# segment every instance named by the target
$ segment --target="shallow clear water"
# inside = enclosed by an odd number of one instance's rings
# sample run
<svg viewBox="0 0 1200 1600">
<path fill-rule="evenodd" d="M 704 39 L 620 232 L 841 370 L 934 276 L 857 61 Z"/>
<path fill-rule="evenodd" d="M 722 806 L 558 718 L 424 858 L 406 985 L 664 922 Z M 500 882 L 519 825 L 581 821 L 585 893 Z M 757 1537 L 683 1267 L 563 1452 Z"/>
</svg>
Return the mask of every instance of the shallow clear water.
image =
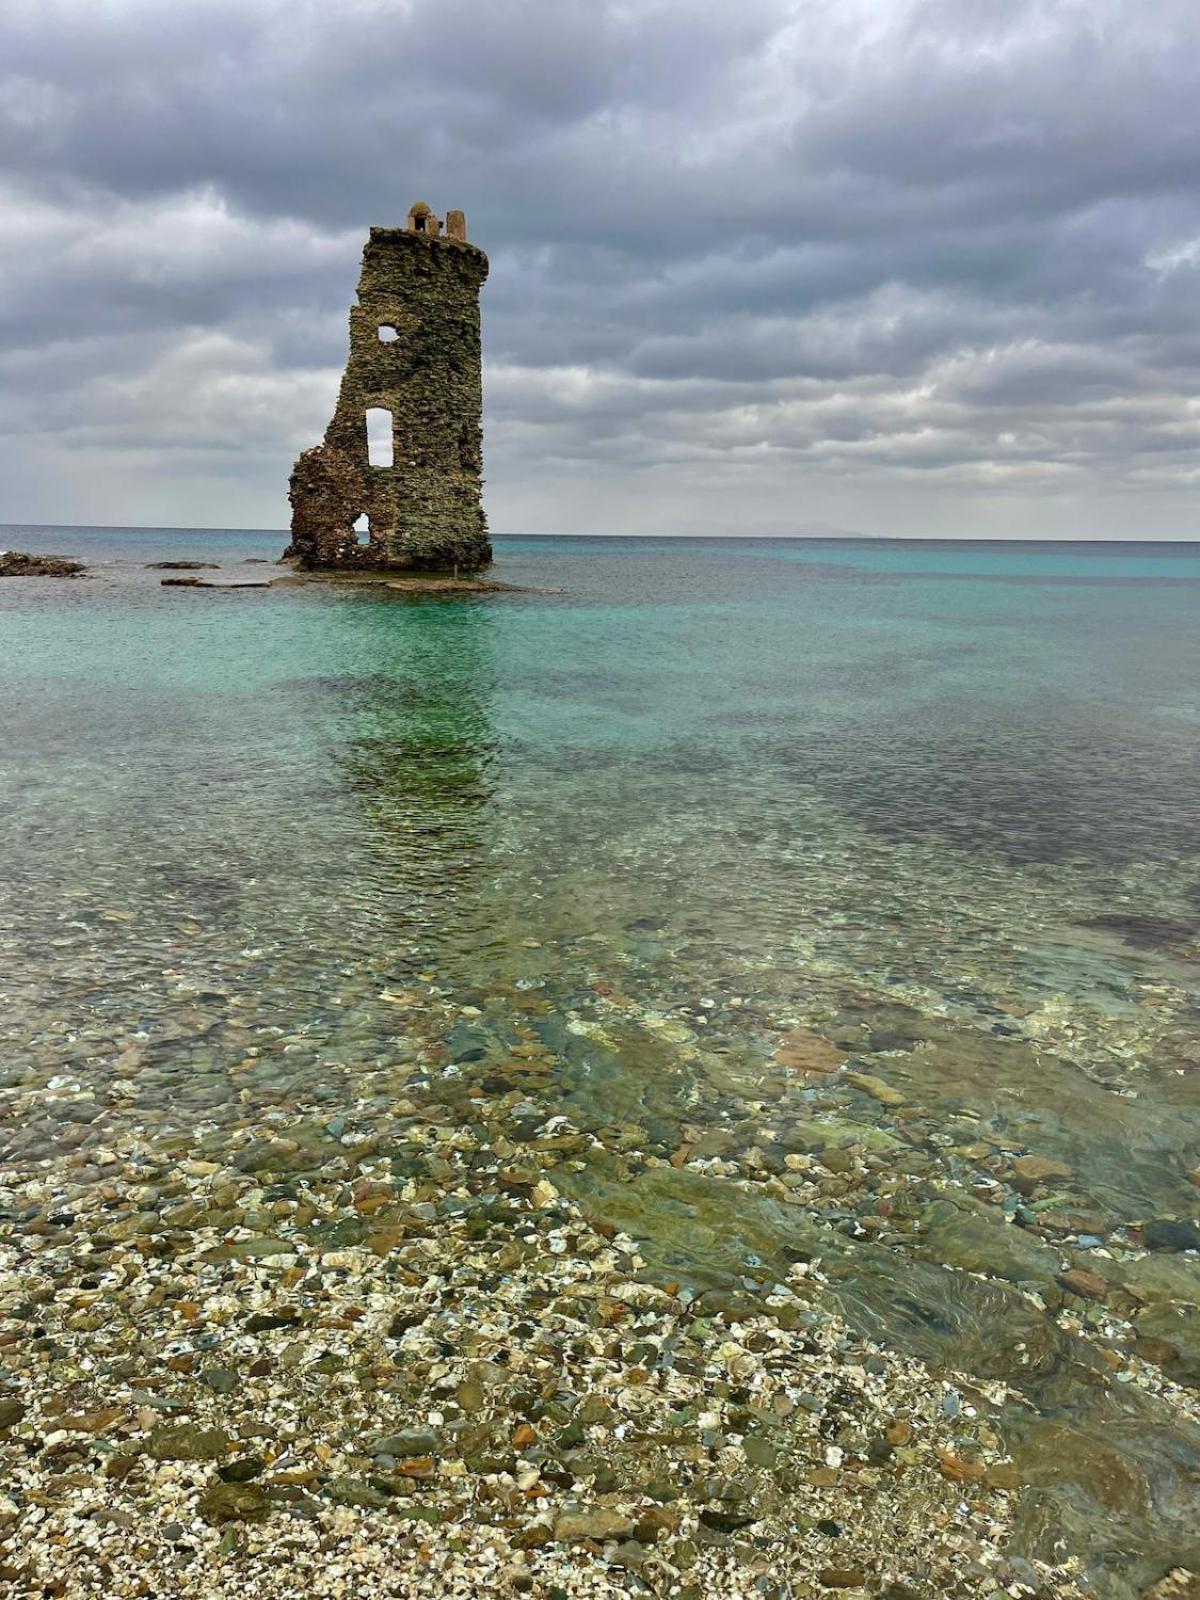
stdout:
<svg viewBox="0 0 1200 1600">
<path fill-rule="evenodd" d="M 457 1004 L 476 1008 L 443 1039 L 449 1065 L 502 1041 L 513 1017 L 534 1025 L 557 1065 L 528 1088 L 603 1138 L 667 1156 L 718 1131 L 731 1167 L 685 1195 L 661 1167 L 615 1178 L 600 1157 L 573 1182 L 643 1240 L 652 1268 L 735 1279 L 801 1242 L 807 1220 L 738 1185 L 737 1161 L 803 1126 L 900 1151 L 924 1207 L 946 1186 L 983 1199 L 997 1180 L 986 1151 L 1029 1152 L 1066 1164 L 1072 1176 L 1017 1219 L 1063 1253 L 1136 1249 L 1140 1222 L 1197 1215 L 1200 1156 L 1200 803 L 1200 546 L 529 539 L 497 541 L 498 576 L 563 591 L 438 600 L 313 588 L 223 593 L 164 588 L 147 562 L 188 556 L 227 565 L 278 554 L 280 534 L 9 528 L 3 543 L 84 557 L 95 574 L 85 581 L 13 580 L 0 585 L 0 948 L 5 970 L 4 1071 L 12 1083 L 79 1077 L 96 1103 L 89 1138 L 119 1123 L 206 1131 L 258 1104 L 303 1109 L 370 1099 L 375 1074 Z M 822 1211 L 822 1253 L 839 1262 L 845 1304 L 864 1326 L 933 1362 L 965 1359 L 1025 1390 L 1011 1426 L 1030 1471 L 1029 1543 L 1069 1537 L 1101 1573 L 1137 1558 L 1194 1556 L 1200 1440 L 1149 1390 L 1105 1384 L 1038 1304 L 964 1274 L 964 1246 L 889 1234 L 871 1196 L 849 1191 Z M 843 1080 L 782 1082 L 771 1050 L 784 1026 L 815 1027 L 904 1091 L 901 1115 Z M 53 1155 L 72 1119 L 51 1093 L 43 1122 L 5 1130 L 13 1148 Z M 1093 1466 L 1100 1439 L 1119 1462 L 1107 1478 Z M 1098 1310 L 1082 1307 L 1082 1334 L 1105 1337 Z M 1031 1359 L 1034 1321 L 1051 1343 Z M 1185 1355 L 1167 1369 L 1192 1384 Z"/>
</svg>

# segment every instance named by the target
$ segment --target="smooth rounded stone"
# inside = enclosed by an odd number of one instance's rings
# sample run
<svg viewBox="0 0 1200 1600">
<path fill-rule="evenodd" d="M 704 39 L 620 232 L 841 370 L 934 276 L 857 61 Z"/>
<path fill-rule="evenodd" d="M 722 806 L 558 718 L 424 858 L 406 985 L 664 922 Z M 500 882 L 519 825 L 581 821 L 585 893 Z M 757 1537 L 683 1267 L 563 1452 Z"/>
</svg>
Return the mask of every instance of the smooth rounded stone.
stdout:
<svg viewBox="0 0 1200 1600">
<path fill-rule="evenodd" d="M 436 1433 L 426 1430 L 411 1429 L 375 1438 L 369 1441 L 366 1447 L 368 1453 L 375 1456 L 385 1456 L 399 1459 L 426 1456 L 436 1456 L 442 1450 L 442 1440 Z"/>
<path fill-rule="evenodd" d="M 259 1523 L 266 1521 L 271 1514 L 272 1504 L 266 1492 L 260 1487 L 251 1483 L 227 1482 L 218 1480 L 209 1486 L 200 1499 L 198 1505 L 199 1515 L 210 1525 L 217 1526 L 237 1521 Z"/>
<path fill-rule="evenodd" d="M 220 1460 L 230 1453 L 231 1440 L 223 1430 L 189 1423 L 159 1425 L 151 1432 L 144 1445 L 145 1452 L 154 1460 L 163 1461 L 179 1460 L 196 1461 Z"/>
<path fill-rule="evenodd" d="M 324 1492 L 327 1497 L 340 1505 L 370 1510 L 386 1507 L 389 1503 L 389 1495 L 380 1489 L 357 1479 L 343 1476 L 331 1479 L 324 1487 Z"/>
<path fill-rule="evenodd" d="M 1094 1301 L 1103 1301 L 1108 1291 L 1108 1284 L 1104 1277 L 1083 1268 L 1075 1267 L 1059 1275 L 1057 1280 L 1062 1287 L 1077 1296 Z"/>
<path fill-rule="evenodd" d="M 846 1074 L 846 1081 L 886 1107 L 899 1107 L 906 1104 L 906 1095 L 880 1077 L 870 1074 L 855 1072 L 850 1072 Z"/>
<path fill-rule="evenodd" d="M 1015 1224 L 1007 1222 L 999 1209 L 985 1205 L 964 1194 L 954 1198 L 934 1201 L 922 1211 L 920 1221 L 920 1253 L 951 1266 L 1002 1278 L 1011 1282 L 1053 1283 L 1060 1269 L 1060 1254 Z"/>
<path fill-rule="evenodd" d="M 1019 1178 L 1032 1184 L 1069 1179 L 1072 1175 L 1072 1168 L 1060 1161 L 1035 1155 L 1026 1155 L 1016 1158 L 1012 1163 L 1012 1171 Z"/>
<path fill-rule="evenodd" d="M 26 1414 L 26 1406 L 22 1401 L 14 1397 L 6 1397 L 0 1400 L 0 1429 L 7 1429 L 19 1424 Z"/>
<path fill-rule="evenodd" d="M 825 1075 L 836 1072 L 848 1057 L 848 1052 L 808 1029 L 796 1028 L 780 1036 L 773 1054 L 773 1060 L 792 1071 Z"/>
<path fill-rule="evenodd" d="M 1148 1249 L 1155 1251 L 1178 1252 L 1200 1250 L 1200 1231 L 1194 1223 L 1172 1219 L 1156 1219 L 1144 1224 L 1142 1231 L 1143 1239 Z"/>
<path fill-rule="evenodd" d="M 228 1395 L 235 1393 L 241 1385 L 241 1380 L 237 1372 L 229 1368 L 215 1367 L 206 1369 L 201 1373 L 201 1378 L 207 1387 L 217 1394 Z"/>
<path fill-rule="evenodd" d="M 591 1510 L 565 1511 L 556 1516 L 553 1523 L 553 1537 L 560 1542 L 591 1540 L 601 1542 L 613 1539 L 623 1540 L 633 1535 L 636 1524 L 630 1516 L 611 1508 L 597 1507 Z"/>
</svg>

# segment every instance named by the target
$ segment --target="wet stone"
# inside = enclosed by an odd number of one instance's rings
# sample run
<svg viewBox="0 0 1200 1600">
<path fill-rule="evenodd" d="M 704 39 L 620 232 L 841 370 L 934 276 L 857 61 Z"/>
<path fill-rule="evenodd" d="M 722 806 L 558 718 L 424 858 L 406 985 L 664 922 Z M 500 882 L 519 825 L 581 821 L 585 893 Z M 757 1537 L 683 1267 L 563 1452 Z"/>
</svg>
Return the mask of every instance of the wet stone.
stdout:
<svg viewBox="0 0 1200 1600">
<path fill-rule="evenodd" d="M 246 1319 L 245 1328 L 248 1333 L 257 1334 L 295 1326 L 301 1319 L 300 1312 L 293 1308 L 282 1308 L 276 1311 L 257 1313 Z"/>
<path fill-rule="evenodd" d="M 156 1461 L 210 1461 L 222 1459 L 228 1454 L 231 1447 L 229 1436 L 222 1430 L 193 1424 L 166 1424 L 154 1429 L 145 1442 L 145 1453 Z"/>
<path fill-rule="evenodd" d="M 1072 1176 L 1070 1167 L 1060 1161 L 1035 1155 L 1026 1155 L 1017 1158 L 1012 1164 L 1012 1170 L 1017 1177 L 1031 1184 L 1037 1184 L 1068 1179 Z"/>
<path fill-rule="evenodd" d="M 700 1511 L 700 1522 L 708 1528 L 722 1534 L 732 1534 L 750 1525 L 757 1519 L 753 1514 L 723 1507 L 707 1506 Z"/>
<path fill-rule="evenodd" d="M 433 1456 L 441 1450 L 441 1438 L 431 1431 L 413 1429 L 382 1436 L 370 1441 L 369 1450 L 372 1455 L 400 1458 Z"/>
<path fill-rule="evenodd" d="M 17 551 L 0 551 L 0 578 L 13 577 L 78 577 L 86 571 L 84 563 L 62 556 L 33 554 Z"/>
<path fill-rule="evenodd" d="M 206 1369 L 202 1374 L 202 1381 L 215 1393 L 225 1395 L 233 1394 L 239 1388 L 241 1380 L 236 1372 L 229 1368 L 216 1367 Z"/>
<path fill-rule="evenodd" d="M 236 1522 L 256 1523 L 265 1521 L 270 1517 L 272 1509 L 271 1500 L 262 1488 L 250 1483 L 228 1483 L 219 1481 L 209 1486 L 198 1502 L 199 1513 L 206 1523 L 216 1526 Z"/>
<path fill-rule="evenodd" d="M 23 1402 L 15 1398 L 7 1397 L 0 1400 L 0 1429 L 7 1429 L 15 1426 L 22 1420 L 26 1413 L 26 1408 Z"/>
<path fill-rule="evenodd" d="M 1073 1268 L 1059 1275 L 1058 1282 L 1072 1294 L 1091 1300 L 1103 1301 L 1108 1291 L 1108 1285 L 1105 1279 L 1097 1274 L 1081 1268 Z"/>
<path fill-rule="evenodd" d="M 567 1542 L 586 1540 L 604 1541 L 611 1539 L 626 1539 L 634 1533 L 635 1523 L 629 1516 L 616 1510 L 598 1506 L 593 1510 L 567 1511 L 556 1517 L 553 1524 L 553 1535 L 556 1540 Z"/>
<path fill-rule="evenodd" d="M 1154 1219 L 1143 1226 L 1142 1233 L 1145 1244 L 1149 1250 L 1178 1252 L 1200 1250 L 1200 1230 L 1194 1223 L 1172 1219 Z"/>
<path fill-rule="evenodd" d="M 365 1509 L 382 1508 L 389 1504 L 389 1496 L 369 1483 L 346 1477 L 337 1477 L 329 1481 L 324 1487 L 324 1493 L 337 1504 Z"/>
</svg>

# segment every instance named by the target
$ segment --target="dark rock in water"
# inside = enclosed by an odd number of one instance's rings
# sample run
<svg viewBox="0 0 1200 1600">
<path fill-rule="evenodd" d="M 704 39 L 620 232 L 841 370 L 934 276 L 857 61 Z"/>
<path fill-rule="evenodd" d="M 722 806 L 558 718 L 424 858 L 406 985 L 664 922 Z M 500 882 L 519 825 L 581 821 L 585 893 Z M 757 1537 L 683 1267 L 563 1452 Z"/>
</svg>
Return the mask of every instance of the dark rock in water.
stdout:
<svg viewBox="0 0 1200 1600">
<path fill-rule="evenodd" d="M 164 561 L 148 563 L 147 568 L 151 570 L 196 570 L 207 569 L 216 570 L 220 567 L 218 563 L 194 560 L 179 560 L 177 561 Z"/>
<path fill-rule="evenodd" d="M 205 1370 L 202 1374 L 202 1381 L 214 1392 L 220 1394 L 232 1394 L 240 1387 L 240 1381 L 237 1373 L 231 1369 L 222 1367 L 213 1367 Z"/>
<path fill-rule="evenodd" d="M 301 1320 L 299 1311 L 295 1308 L 285 1307 L 276 1312 L 266 1312 L 253 1314 L 244 1325 L 248 1333 L 261 1333 L 296 1325 Z"/>
<path fill-rule="evenodd" d="M 732 1533 L 752 1524 L 756 1520 L 755 1515 L 718 1507 L 705 1507 L 700 1513 L 700 1520 L 706 1527 L 721 1533 Z"/>
<path fill-rule="evenodd" d="M 218 1476 L 226 1483 L 245 1483 L 259 1476 L 265 1471 L 266 1465 L 265 1459 L 258 1455 L 252 1455 L 234 1460 L 218 1469 Z"/>
<path fill-rule="evenodd" d="M 388 1503 L 388 1495 L 378 1488 L 350 1477 L 341 1476 L 331 1479 L 325 1486 L 326 1496 L 337 1504 L 366 1510 L 384 1508 Z"/>
<path fill-rule="evenodd" d="M 2 551 L 0 555 L 0 577 L 32 576 L 37 577 L 77 577 L 86 571 L 84 564 L 70 558 L 52 555 L 39 555 L 16 551 Z"/>
<path fill-rule="evenodd" d="M 1063 1288 L 1082 1298 L 1098 1301 L 1104 1301 L 1108 1287 L 1105 1278 L 1081 1268 L 1073 1268 L 1059 1275 L 1058 1281 Z"/>
<path fill-rule="evenodd" d="M 1028 1233 L 1005 1222 L 994 1207 L 987 1207 L 968 1196 L 956 1196 L 954 1200 L 938 1199 L 922 1211 L 922 1252 L 943 1264 L 1012 1281 L 1051 1284 L 1060 1269 L 1059 1253 Z"/>
<path fill-rule="evenodd" d="M 564 1511 L 555 1518 L 553 1526 L 553 1536 L 557 1541 L 568 1542 L 590 1539 L 599 1542 L 615 1538 L 625 1538 L 632 1534 L 635 1526 L 633 1520 L 620 1512 L 606 1507 L 598 1507 L 592 1510 Z"/>
<path fill-rule="evenodd" d="M 6 1398 L 0 1401 L 0 1429 L 6 1429 L 14 1426 L 22 1420 L 25 1414 L 26 1406 L 17 1398 Z"/>
<path fill-rule="evenodd" d="M 263 1522 L 270 1516 L 271 1502 L 265 1491 L 256 1485 L 247 1483 L 227 1483 L 219 1481 L 212 1484 L 201 1497 L 198 1506 L 201 1517 L 212 1526 L 236 1521 Z"/>
<path fill-rule="evenodd" d="M 228 1454 L 230 1447 L 229 1437 L 222 1429 L 206 1428 L 193 1424 L 177 1424 L 157 1426 L 151 1433 L 146 1443 L 146 1453 L 157 1461 L 186 1460 L 193 1461 L 218 1460 Z"/>
<path fill-rule="evenodd" d="M 191 577 L 179 577 L 161 579 L 162 586 L 185 587 L 196 587 L 208 589 L 255 589 L 271 587 L 273 580 L 266 578 L 216 579 Z"/>
<path fill-rule="evenodd" d="M 387 1337 L 392 1338 L 399 1338 L 413 1327 L 420 1326 L 425 1320 L 424 1314 L 417 1312 L 401 1312 L 394 1315 L 389 1325 Z"/>
<path fill-rule="evenodd" d="M 441 1440 L 437 1435 L 427 1430 L 411 1429 L 391 1435 L 382 1436 L 372 1441 L 368 1447 L 372 1455 L 384 1455 L 396 1458 L 405 1458 L 426 1455 L 436 1455 L 441 1449 Z"/>
<path fill-rule="evenodd" d="M 1084 926 L 1115 934 L 1135 949 L 1155 950 L 1182 944 L 1189 944 L 1196 938 L 1197 930 L 1194 925 L 1176 920 L 1145 915 L 1110 913 L 1089 920 Z"/>
<path fill-rule="evenodd" d="M 1145 1224 L 1142 1231 L 1144 1241 L 1148 1249 L 1160 1251 L 1183 1251 L 1200 1249 L 1200 1231 L 1194 1223 L 1169 1219 L 1156 1219 Z"/>
</svg>

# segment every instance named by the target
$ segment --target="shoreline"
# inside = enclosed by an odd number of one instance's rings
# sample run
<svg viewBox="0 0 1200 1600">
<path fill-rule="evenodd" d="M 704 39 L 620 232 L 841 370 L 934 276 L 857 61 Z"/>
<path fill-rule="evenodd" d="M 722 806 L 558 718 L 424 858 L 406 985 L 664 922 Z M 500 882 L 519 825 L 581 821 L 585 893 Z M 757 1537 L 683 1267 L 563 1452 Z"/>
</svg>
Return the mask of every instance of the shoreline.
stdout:
<svg viewBox="0 0 1200 1600">
<path fill-rule="evenodd" d="M 284 1126 L 260 1115 L 200 1138 L 136 1131 L 64 1160 L 50 1184 L 43 1166 L 10 1168 L 3 1201 L 26 1218 L 5 1242 L 4 1310 L 36 1305 L 37 1339 L 10 1338 L 6 1355 L 22 1386 L 3 1414 L 11 1457 L 1 1512 L 11 1524 L 16 1496 L 42 1510 L 4 1560 L 4 1577 L 32 1585 L 69 1581 L 71 1594 L 133 1596 L 147 1580 L 181 1596 L 339 1595 L 332 1572 L 363 1596 L 476 1595 L 482 1573 L 492 1593 L 616 1597 L 636 1583 L 682 1600 L 825 1593 L 896 1600 L 984 1592 L 961 1583 L 964 1567 L 996 1587 L 1031 1580 L 1061 1597 L 1079 1594 L 1068 1571 L 1011 1562 L 1002 1554 L 1017 1517 L 1019 1481 L 993 1418 L 1007 1386 L 929 1369 L 852 1333 L 826 1302 L 831 1282 L 818 1261 L 797 1261 L 784 1279 L 722 1290 L 667 1279 L 643 1258 L 638 1242 L 569 1198 L 571 1173 L 586 1166 L 598 1142 L 558 1114 L 523 1128 L 521 1094 L 474 1096 L 497 1069 L 490 1062 L 421 1088 L 411 1069 L 379 1074 L 368 1103 Z"/>
</svg>

